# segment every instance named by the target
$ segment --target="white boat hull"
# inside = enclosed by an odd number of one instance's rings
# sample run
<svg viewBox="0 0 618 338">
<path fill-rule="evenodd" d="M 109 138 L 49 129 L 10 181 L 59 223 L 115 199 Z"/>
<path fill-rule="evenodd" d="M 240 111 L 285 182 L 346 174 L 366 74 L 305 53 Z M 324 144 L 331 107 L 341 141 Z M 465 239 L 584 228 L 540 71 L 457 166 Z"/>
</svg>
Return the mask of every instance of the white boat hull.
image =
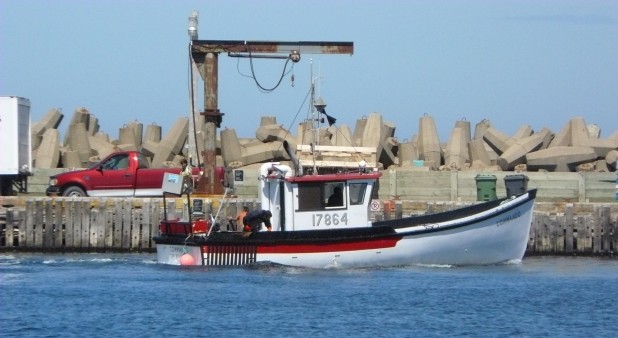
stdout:
<svg viewBox="0 0 618 338">
<path fill-rule="evenodd" d="M 304 245 L 292 245 L 288 243 L 264 243 L 256 245 L 255 251 L 250 255 L 234 246 L 219 246 L 215 251 L 207 240 L 193 245 L 189 242 L 181 244 L 157 243 L 158 261 L 166 264 L 187 265 L 181 259 L 183 255 L 191 255 L 193 265 L 241 265 L 266 262 L 291 266 L 318 268 L 341 267 L 365 267 L 411 265 L 416 264 L 461 265 L 482 265 L 495 264 L 522 259 L 528 243 L 534 199 L 525 194 L 518 197 L 507 200 L 498 206 L 480 213 L 437 223 L 417 225 L 408 227 L 398 226 L 392 236 L 387 235 L 379 238 L 366 238 L 356 241 L 352 237 L 344 244 L 317 243 Z"/>
<path fill-rule="evenodd" d="M 532 217 L 532 207 L 525 204 L 509 212 L 509 215 L 519 215 L 517 218 L 504 222 L 499 221 L 508 215 L 489 219 L 470 225 L 442 231 L 417 234 L 418 229 L 410 229 L 394 247 L 365 250 L 299 254 L 258 254 L 257 261 L 267 261 L 285 265 L 321 268 L 336 266 L 345 267 L 394 266 L 400 265 L 423 264 L 450 265 L 484 265 L 500 263 L 523 259 L 527 245 Z M 440 223 L 433 226 L 439 227 Z"/>
</svg>

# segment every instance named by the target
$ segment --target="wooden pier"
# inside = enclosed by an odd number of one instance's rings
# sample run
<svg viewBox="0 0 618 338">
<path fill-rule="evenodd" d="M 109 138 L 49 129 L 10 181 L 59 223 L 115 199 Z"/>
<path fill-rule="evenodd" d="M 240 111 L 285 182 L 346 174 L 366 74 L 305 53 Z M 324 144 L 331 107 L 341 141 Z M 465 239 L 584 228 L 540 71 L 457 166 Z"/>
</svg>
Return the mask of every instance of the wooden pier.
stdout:
<svg viewBox="0 0 618 338">
<path fill-rule="evenodd" d="M 63 252 L 155 252 L 155 244 L 151 239 L 159 233 L 159 223 L 166 213 L 169 220 L 189 217 L 185 199 L 168 199 L 164 210 L 162 198 L 16 198 L 10 199 L 4 198 L 0 210 L 0 251 Z M 618 245 L 618 203 L 562 203 L 536 202 L 534 215 L 526 255 L 580 255 L 613 257 Z M 474 202 L 429 202 L 381 200 L 378 210 L 373 213 L 374 219 L 399 218 L 403 215 L 439 212 L 464 206 Z M 256 207 L 259 203 L 254 199 L 206 199 L 194 198 L 191 204 L 195 207 L 193 211 L 202 214 L 216 214 L 221 206 L 218 218 L 223 230 L 232 230 L 227 220 L 229 215 L 234 218 L 243 206 Z"/>
</svg>

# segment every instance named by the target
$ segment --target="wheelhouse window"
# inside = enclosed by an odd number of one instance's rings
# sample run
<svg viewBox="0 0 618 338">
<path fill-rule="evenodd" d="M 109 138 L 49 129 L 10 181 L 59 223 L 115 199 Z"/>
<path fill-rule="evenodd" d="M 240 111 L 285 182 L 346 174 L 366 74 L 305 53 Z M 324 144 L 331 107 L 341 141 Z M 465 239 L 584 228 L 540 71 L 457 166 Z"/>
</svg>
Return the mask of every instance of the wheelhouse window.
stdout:
<svg viewBox="0 0 618 338">
<path fill-rule="evenodd" d="M 336 183 L 329 183 L 331 182 L 325 184 L 324 189 L 327 197 L 326 202 L 326 207 L 341 207 L 345 206 L 344 188 L 344 184 L 340 182 Z"/>
<path fill-rule="evenodd" d="M 341 208 L 346 206 L 346 194 L 344 182 L 321 182 L 317 183 L 302 183 L 298 185 L 298 211 L 323 210 L 333 208 Z"/>
<path fill-rule="evenodd" d="M 350 205 L 361 205 L 364 203 L 364 199 L 367 187 L 367 183 L 352 183 L 348 185 L 350 186 L 349 187 Z"/>
<path fill-rule="evenodd" d="M 298 189 L 298 209 L 302 211 L 305 210 L 318 210 L 323 209 L 322 195 L 321 191 L 323 186 L 319 184 L 299 184 Z"/>
</svg>

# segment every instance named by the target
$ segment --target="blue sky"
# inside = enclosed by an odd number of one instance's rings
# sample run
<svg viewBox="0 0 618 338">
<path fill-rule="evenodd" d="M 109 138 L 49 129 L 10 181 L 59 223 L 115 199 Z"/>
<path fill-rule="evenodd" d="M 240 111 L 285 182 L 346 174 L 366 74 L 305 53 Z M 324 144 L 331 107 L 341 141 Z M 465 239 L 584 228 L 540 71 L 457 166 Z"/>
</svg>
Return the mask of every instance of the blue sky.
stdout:
<svg viewBox="0 0 618 338">
<path fill-rule="evenodd" d="M 121 126 L 132 121 L 162 125 L 164 132 L 179 118 L 189 114 L 187 18 L 193 10 L 199 11 L 199 38 L 211 40 L 331 41 L 352 41 L 355 45 L 355 55 L 304 55 L 293 71 L 295 82 L 292 88 L 289 73 L 278 89 L 268 94 L 260 92 L 252 80 L 242 75 L 250 73 L 248 60 L 219 56 L 219 108 L 225 114 L 222 127 L 234 128 L 240 137 L 254 137 L 261 115 L 276 116 L 278 122 L 296 133 L 296 126 L 308 112 L 303 102 L 309 88 L 311 59 L 315 76 L 320 73 L 319 92 L 327 103 L 327 112 L 353 129 L 357 119 L 377 111 L 396 126 L 396 136 L 402 142 L 417 133 L 419 118 L 425 114 L 435 117 L 441 142 L 446 142 L 456 121 L 465 119 L 473 125 L 486 118 L 503 133 L 512 134 L 522 125 L 527 124 L 537 130 L 546 127 L 557 133 L 571 117 L 583 116 L 587 123 L 601 126 L 603 138 L 618 130 L 618 1 L 245 1 L 237 0 L 186 1 L 68 1 L 0 0 L 0 94 L 26 97 L 31 100 L 33 122 L 39 119 L 51 108 L 61 108 L 65 116 L 60 128 L 64 133 L 75 108 L 85 107 L 98 117 L 102 129 L 115 139 Z M 261 60 L 254 64 L 258 78 L 266 88 L 275 85 L 282 71 L 283 61 Z"/>
</svg>

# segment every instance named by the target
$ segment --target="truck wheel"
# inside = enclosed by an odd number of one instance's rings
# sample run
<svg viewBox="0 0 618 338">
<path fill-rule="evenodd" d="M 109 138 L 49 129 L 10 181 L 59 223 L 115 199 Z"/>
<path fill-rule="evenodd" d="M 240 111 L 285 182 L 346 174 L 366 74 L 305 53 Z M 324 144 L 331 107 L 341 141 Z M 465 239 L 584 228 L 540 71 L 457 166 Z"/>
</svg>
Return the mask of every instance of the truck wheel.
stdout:
<svg viewBox="0 0 618 338">
<path fill-rule="evenodd" d="M 79 187 L 75 186 L 71 186 L 64 190 L 62 195 L 66 197 L 83 197 L 87 196 L 83 189 L 82 189 Z"/>
</svg>

